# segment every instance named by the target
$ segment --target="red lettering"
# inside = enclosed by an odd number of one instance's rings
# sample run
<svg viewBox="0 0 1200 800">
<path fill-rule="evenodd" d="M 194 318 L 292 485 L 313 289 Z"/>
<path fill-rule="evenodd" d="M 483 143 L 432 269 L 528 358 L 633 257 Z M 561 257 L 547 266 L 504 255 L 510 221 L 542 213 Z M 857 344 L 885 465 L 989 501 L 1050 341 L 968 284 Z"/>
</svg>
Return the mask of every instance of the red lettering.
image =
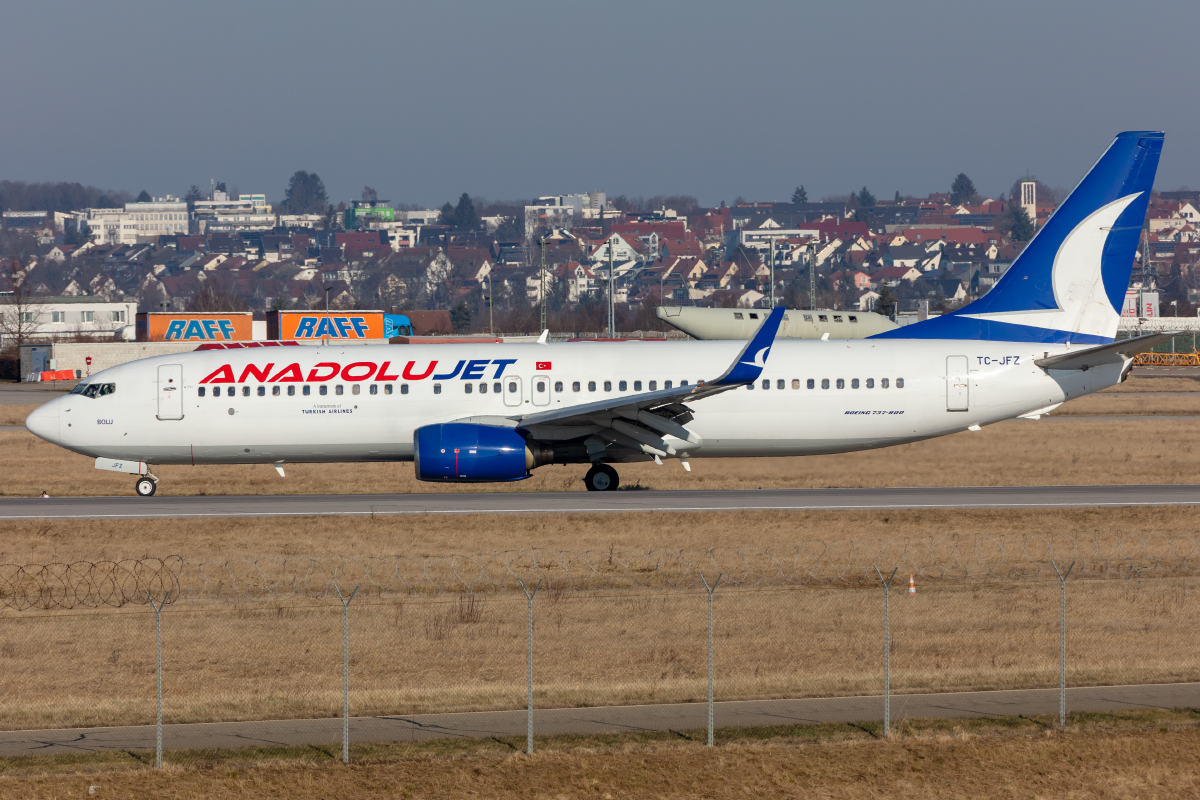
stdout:
<svg viewBox="0 0 1200 800">
<path fill-rule="evenodd" d="M 367 380 L 375 371 L 377 365 L 370 362 L 357 362 L 348 365 L 343 368 L 341 372 L 341 376 L 344 380 L 351 381 L 358 381 Z M 366 368 L 366 373 L 361 375 L 352 375 L 351 371 L 357 369 L 361 369 Z"/>
<path fill-rule="evenodd" d="M 337 376 L 341 368 L 340 364 L 332 362 L 321 362 L 310 370 L 307 380 L 310 382 L 322 382 L 330 380 Z M 318 372 L 321 368 L 329 368 L 331 371 L 326 375 L 319 375 Z"/>
<path fill-rule="evenodd" d="M 403 378 L 406 380 L 420 380 L 426 378 L 432 374 L 438 362 L 437 360 L 430 362 L 426 371 L 419 375 L 412 374 L 412 368 L 416 362 L 409 361 L 403 372 Z"/>
<path fill-rule="evenodd" d="M 234 383 L 234 376 L 230 365 L 226 364 L 221 367 L 200 381 L 201 384 L 214 383 Z"/>
<path fill-rule="evenodd" d="M 400 376 L 398 375 L 390 375 L 386 374 L 387 370 L 390 365 L 390 361 L 384 361 L 380 368 L 376 379 L 381 381 L 390 380 L 398 380 Z"/>
<path fill-rule="evenodd" d="M 293 363 L 282 369 L 273 377 L 270 380 L 270 382 L 303 382 L 303 376 L 298 365 L 299 364 Z"/>
<path fill-rule="evenodd" d="M 275 363 L 268 363 L 265 368 L 260 369 L 253 365 L 247 365 L 238 380 L 238 383 L 244 383 L 249 375 L 253 375 L 258 382 L 267 382 L 269 374 Z"/>
</svg>

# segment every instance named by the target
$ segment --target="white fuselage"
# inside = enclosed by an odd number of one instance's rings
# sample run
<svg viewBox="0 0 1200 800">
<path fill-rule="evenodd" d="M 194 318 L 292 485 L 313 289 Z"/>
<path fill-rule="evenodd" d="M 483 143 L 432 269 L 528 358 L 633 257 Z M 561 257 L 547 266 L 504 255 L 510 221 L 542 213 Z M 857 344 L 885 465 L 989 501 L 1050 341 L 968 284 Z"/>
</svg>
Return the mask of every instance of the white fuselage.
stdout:
<svg viewBox="0 0 1200 800">
<path fill-rule="evenodd" d="M 159 464 L 383 461 L 412 459 L 415 428 L 467 418 L 504 418 L 657 389 L 715 379 L 745 344 L 738 341 L 535 344 L 469 344 L 270 347 L 206 351 L 154 357 L 111 368 L 85 380 L 113 385 L 113 393 L 102 396 L 67 395 L 36 410 L 27 423 L 31 431 L 68 449 L 91 456 Z M 1119 382 L 1124 364 L 1048 374 L 1033 359 L 1070 351 L 1072 346 L 982 341 L 869 339 L 817 341 L 776 340 L 764 371 L 752 389 L 744 387 L 690 403 L 695 418 L 687 427 L 703 439 L 690 457 L 749 457 L 823 454 L 882 447 L 956 432 L 1028 414 Z M 168 387 L 166 375 L 178 375 L 178 383 Z"/>
</svg>

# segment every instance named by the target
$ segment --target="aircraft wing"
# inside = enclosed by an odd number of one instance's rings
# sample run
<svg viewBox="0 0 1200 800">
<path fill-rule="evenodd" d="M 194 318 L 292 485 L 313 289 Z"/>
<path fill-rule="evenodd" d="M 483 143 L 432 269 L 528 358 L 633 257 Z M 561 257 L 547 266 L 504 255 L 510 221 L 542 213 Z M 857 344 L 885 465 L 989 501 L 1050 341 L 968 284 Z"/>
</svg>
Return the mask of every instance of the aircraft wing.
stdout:
<svg viewBox="0 0 1200 800">
<path fill-rule="evenodd" d="M 699 439 L 681 426 L 692 419 L 691 410 L 684 403 L 701 399 L 749 384 L 758 379 L 765 364 L 784 314 L 784 308 L 776 308 L 765 319 L 756 333 L 724 372 L 713 380 L 692 385 L 622 396 L 561 408 L 510 417 L 516 428 L 529 430 L 536 435 L 552 428 L 599 431 L 599 435 L 611 442 L 655 455 L 675 455 L 675 450 L 661 439 L 667 434 L 698 445 Z"/>
<path fill-rule="evenodd" d="M 1082 350 L 1035 360 L 1036 365 L 1048 370 L 1079 370 L 1084 371 L 1097 366 L 1122 363 L 1135 355 L 1149 350 L 1156 345 L 1179 334 L 1181 332 L 1164 332 L 1140 336 Z"/>
</svg>

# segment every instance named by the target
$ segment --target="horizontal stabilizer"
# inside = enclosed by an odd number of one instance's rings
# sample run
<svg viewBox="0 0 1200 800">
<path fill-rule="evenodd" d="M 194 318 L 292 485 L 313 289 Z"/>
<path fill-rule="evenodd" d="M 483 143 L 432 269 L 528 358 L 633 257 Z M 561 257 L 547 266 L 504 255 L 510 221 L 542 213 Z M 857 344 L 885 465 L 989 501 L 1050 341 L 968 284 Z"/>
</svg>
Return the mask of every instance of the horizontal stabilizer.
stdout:
<svg viewBox="0 0 1200 800">
<path fill-rule="evenodd" d="M 1087 349 L 1035 360 L 1035 364 L 1043 369 L 1066 370 L 1085 370 L 1102 365 L 1122 363 L 1137 354 L 1148 351 L 1161 342 L 1176 336 L 1180 332 L 1166 332 L 1145 335 Z"/>
</svg>

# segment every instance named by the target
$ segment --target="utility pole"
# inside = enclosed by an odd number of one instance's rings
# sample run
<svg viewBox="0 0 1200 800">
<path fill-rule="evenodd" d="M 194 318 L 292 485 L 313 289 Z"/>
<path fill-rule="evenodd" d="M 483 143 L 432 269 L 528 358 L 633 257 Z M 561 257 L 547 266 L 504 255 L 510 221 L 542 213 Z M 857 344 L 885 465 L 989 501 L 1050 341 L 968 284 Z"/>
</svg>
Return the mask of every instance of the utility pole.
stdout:
<svg viewBox="0 0 1200 800">
<path fill-rule="evenodd" d="M 815 258 L 815 245 L 810 245 L 809 274 L 809 305 L 810 309 L 816 309 L 815 271 L 816 267 Z"/>
<path fill-rule="evenodd" d="M 775 304 L 775 282 L 774 278 L 775 262 L 775 237 L 770 238 L 770 280 L 771 284 L 770 293 L 770 308 L 774 310 Z"/>
<path fill-rule="evenodd" d="M 545 258 L 545 238 L 540 239 L 541 249 L 540 280 L 540 319 L 539 334 L 547 329 L 547 308 L 546 285 Z"/>
<path fill-rule="evenodd" d="M 613 247 L 611 233 L 608 244 L 608 334 L 610 339 L 615 338 L 615 319 L 614 296 L 614 280 Z"/>
<path fill-rule="evenodd" d="M 490 334 L 494 336 L 494 296 L 493 294 L 491 273 L 490 268 L 487 275 L 488 285 L 489 321 L 489 328 Z"/>
</svg>

